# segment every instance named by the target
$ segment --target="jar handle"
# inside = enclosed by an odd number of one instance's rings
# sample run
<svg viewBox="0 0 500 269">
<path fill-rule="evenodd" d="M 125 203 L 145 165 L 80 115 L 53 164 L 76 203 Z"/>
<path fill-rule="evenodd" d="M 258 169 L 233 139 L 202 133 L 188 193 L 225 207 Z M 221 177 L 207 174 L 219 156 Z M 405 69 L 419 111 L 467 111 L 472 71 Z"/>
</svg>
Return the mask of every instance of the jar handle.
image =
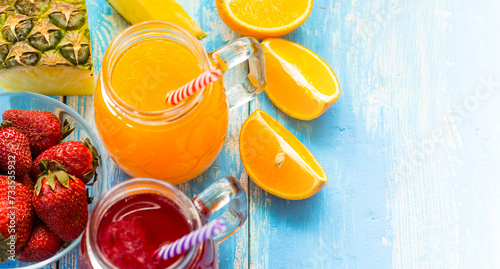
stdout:
<svg viewBox="0 0 500 269">
<path fill-rule="evenodd" d="M 243 225 L 247 218 L 247 200 L 245 190 L 237 179 L 233 177 L 225 177 L 212 184 L 208 188 L 198 195 L 192 200 L 199 213 L 201 218 L 204 223 L 208 222 L 212 218 L 223 218 L 226 223 L 226 231 L 214 238 L 217 245 L 233 234 L 235 232 Z M 224 210 L 220 210 L 224 207 Z"/>
<path fill-rule="evenodd" d="M 210 54 L 217 64 L 223 73 L 230 69 L 243 63 L 248 63 L 249 72 L 247 76 L 241 81 L 235 85 L 229 87 L 225 87 L 229 108 L 232 109 L 240 106 L 250 101 L 262 92 L 266 84 L 266 78 L 265 65 L 263 51 L 259 43 L 256 39 L 249 37 L 242 37 L 218 49 Z"/>
</svg>

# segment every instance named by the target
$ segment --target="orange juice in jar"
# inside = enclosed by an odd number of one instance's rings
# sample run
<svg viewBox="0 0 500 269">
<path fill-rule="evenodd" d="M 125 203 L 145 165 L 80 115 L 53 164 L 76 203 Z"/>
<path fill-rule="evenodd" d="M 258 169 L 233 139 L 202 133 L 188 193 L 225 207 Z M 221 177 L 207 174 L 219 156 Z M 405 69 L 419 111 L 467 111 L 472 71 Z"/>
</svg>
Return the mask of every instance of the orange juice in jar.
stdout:
<svg viewBox="0 0 500 269">
<path fill-rule="evenodd" d="M 203 173 L 214 161 L 223 147 L 228 127 L 228 113 L 229 109 L 247 102 L 261 92 L 265 84 L 264 62 L 261 48 L 257 41 L 251 38 L 239 39 L 208 55 L 198 40 L 182 28 L 166 22 L 146 22 L 129 27 L 114 40 L 106 52 L 94 100 L 96 125 L 99 133 L 110 156 L 118 166 L 131 176 L 157 178 L 176 184 L 187 181 Z M 220 68 L 223 72 L 242 63 L 248 63 L 249 71 L 248 77 L 235 86 L 224 89 L 222 80 L 212 83 L 175 106 L 166 104 L 166 95 L 187 83 L 214 65 Z"/>
</svg>

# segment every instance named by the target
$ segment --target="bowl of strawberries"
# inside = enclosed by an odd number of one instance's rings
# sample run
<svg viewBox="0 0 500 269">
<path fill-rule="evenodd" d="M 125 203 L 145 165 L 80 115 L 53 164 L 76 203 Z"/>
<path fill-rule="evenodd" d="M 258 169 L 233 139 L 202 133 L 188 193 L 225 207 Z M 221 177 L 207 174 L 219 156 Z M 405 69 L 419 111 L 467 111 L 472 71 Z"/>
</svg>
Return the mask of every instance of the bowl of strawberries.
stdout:
<svg viewBox="0 0 500 269">
<path fill-rule="evenodd" d="M 23 92 L 0 92 L 0 113 L 1 117 L 0 134 L 0 268 L 41 268 L 60 259 L 78 245 L 88 219 L 89 214 L 97 200 L 105 191 L 105 170 L 101 155 L 103 147 L 97 136 L 85 120 L 76 112 L 58 100 L 38 94 Z"/>
</svg>

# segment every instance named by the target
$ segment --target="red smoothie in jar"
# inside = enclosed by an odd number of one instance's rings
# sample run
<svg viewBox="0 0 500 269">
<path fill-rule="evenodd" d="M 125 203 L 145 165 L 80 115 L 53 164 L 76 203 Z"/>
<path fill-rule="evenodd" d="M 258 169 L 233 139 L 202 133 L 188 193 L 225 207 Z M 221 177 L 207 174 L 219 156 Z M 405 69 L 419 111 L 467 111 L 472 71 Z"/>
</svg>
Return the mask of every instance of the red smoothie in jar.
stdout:
<svg viewBox="0 0 500 269">
<path fill-rule="evenodd" d="M 174 265 L 183 255 L 178 256 L 166 261 L 157 261 L 153 259 L 153 253 L 164 244 L 171 243 L 190 232 L 190 227 L 187 220 L 178 207 L 166 197 L 150 193 L 143 193 L 127 197 L 117 202 L 108 209 L 101 219 L 97 235 L 97 243 L 103 256 L 116 267 L 122 269 L 134 269 L 138 268 L 153 269 L 164 269 Z M 187 268 L 194 269 L 217 268 L 215 246 L 213 240 L 204 243 L 201 252 L 197 254 L 194 261 Z"/>
<path fill-rule="evenodd" d="M 161 180 L 146 178 L 136 178 L 121 182 L 106 192 L 93 207 L 79 248 L 78 264 L 80 269 L 126 269 L 130 268 L 193 269 L 218 269 L 218 257 L 215 245 L 223 241 L 242 226 L 247 218 L 247 202 L 245 190 L 237 179 L 233 177 L 224 177 L 213 183 L 191 200 L 181 191 L 174 186 Z M 226 230 L 211 239 L 193 247 L 182 254 L 165 261 L 157 261 L 152 257 L 156 251 L 166 244 L 170 244 L 195 230 L 200 229 L 212 217 L 216 211 L 226 223 Z"/>
</svg>

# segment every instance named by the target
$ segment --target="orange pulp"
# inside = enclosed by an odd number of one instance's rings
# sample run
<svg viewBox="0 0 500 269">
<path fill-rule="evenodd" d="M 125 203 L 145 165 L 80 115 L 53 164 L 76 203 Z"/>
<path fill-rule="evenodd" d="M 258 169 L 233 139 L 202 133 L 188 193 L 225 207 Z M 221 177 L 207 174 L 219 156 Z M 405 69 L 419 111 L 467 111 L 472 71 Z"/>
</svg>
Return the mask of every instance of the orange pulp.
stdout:
<svg viewBox="0 0 500 269">
<path fill-rule="evenodd" d="M 239 139 L 240 155 L 243 165 L 249 176 L 258 186 L 272 194 L 285 199 L 294 200 L 307 199 L 322 189 L 328 181 L 324 170 L 311 153 L 297 138 L 282 125 L 268 114 L 261 110 L 256 110 L 247 119 L 242 126 Z"/>
</svg>

